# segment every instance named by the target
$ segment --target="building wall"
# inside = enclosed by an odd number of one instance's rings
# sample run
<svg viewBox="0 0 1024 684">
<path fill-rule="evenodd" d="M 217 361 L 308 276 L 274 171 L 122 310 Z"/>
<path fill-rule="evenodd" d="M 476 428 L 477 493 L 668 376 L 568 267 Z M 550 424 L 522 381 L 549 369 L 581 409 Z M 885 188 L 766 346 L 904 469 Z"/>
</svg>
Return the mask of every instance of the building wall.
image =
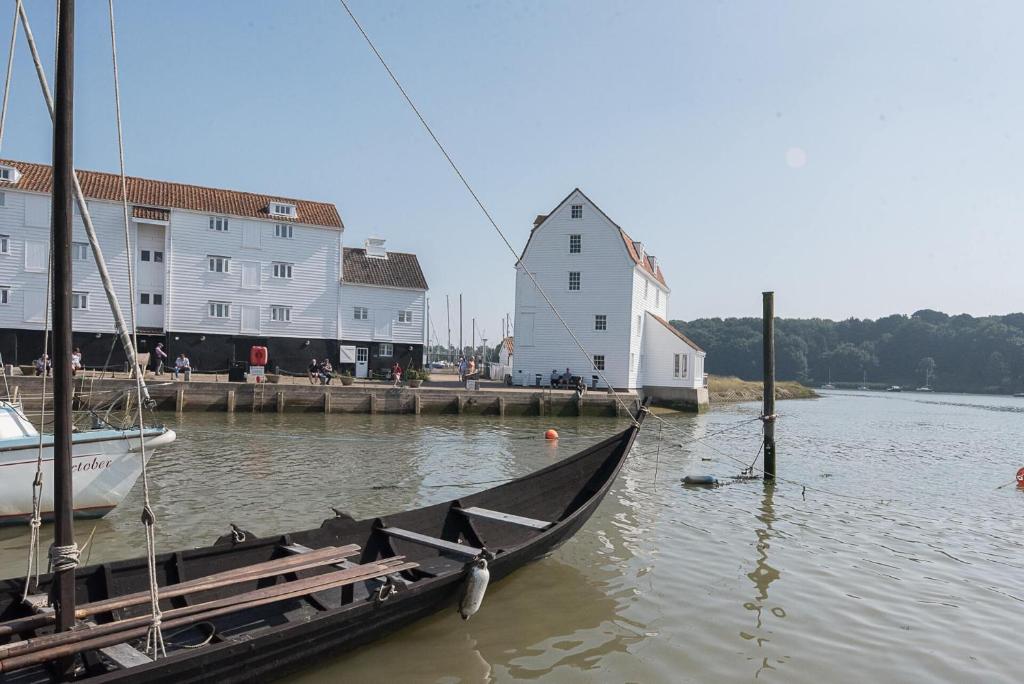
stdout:
<svg viewBox="0 0 1024 684">
<path fill-rule="evenodd" d="M 580 195 L 575 193 L 555 210 L 531 238 L 521 263 L 534 275 L 559 312 L 590 354 L 603 354 L 605 358 L 605 375 L 614 387 L 627 387 L 628 354 L 633 263 L 627 254 L 618 229 Z M 535 375 L 540 372 L 546 385 L 552 370 L 563 372 L 567 368 L 589 381 L 594 374 L 589 356 L 583 354 L 525 273 L 520 267 L 516 280 L 515 358 L 513 380 L 515 384 L 533 384 Z M 582 237 L 581 253 L 569 253 L 569 235 L 579 233 Z M 568 290 L 569 271 L 581 271 L 580 291 Z M 607 330 L 595 331 L 596 314 L 607 315 Z M 584 204 L 583 218 L 571 219 L 572 204 Z"/>
<path fill-rule="evenodd" d="M 695 349 L 670 331 L 661 323 L 649 315 L 645 315 L 643 348 L 644 362 L 641 380 L 643 386 L 696 388 L 703 387 L 703 362 L 705 354 Z M 687 358 L 685 372 L 678 377 L 674 375 L 674 354 L 685 354 Z"/>
<path fill-rule="evenodd" d="M 426 291 L 419 290 L 361 285 L 344 283 L 342 287 L 341 328 L 344 339 L 349 340 L 387 342 L 421 345 L 425 344 L 426 316 Z M 398 323 L 398 314 L 400 310 L 412 311 L 412 323 Z M 364 320 L 354 319 L 355 307 L 365 307 L 368 311 L 368 318 Z"/>
<path fill-rule="evenodd" d="M 171 286 L 168 291 L 168 312 L 167 329 L 186 332 L 207 332 L 224 334 L 338 339 L 342 233 L 336 229 L 293 224 L 293 239 L 274 237 L 274 222 L 231 217 L 227 233 L 209 229 L 210 215 L 172 209 L 168 236 L 170 258 Z M 231 257 L 230 273 L 209 272 L 208 259 L 210 255 Z M 225 319 L 209 317 L 210 301 L 230 302 L 230 316 Z M 273 305 L 291 306 L 291 322 L 277 322 L 270 320 Z M 291 279 L 273 277 L 274 261 L 293 264 Z M 255 325 L 243 326 L 243 311 L 259 312 L 254 318 Z M 244 277 L 250 268 L 257 274 L 251 281 Z"/>
<path fill-rule="evenodd" d="M 647 361 L 644 354 L 644 339 L 647 329 L 645 312 L 649 311 L 667 320 L 668 300 L 669 292 L 639 266 L 635 266 L 633 270 L 631 326 L 629 348 L 630 369 L 629 388 L 636 388 L 644 384 L 643 377 Z"/>
</svg>

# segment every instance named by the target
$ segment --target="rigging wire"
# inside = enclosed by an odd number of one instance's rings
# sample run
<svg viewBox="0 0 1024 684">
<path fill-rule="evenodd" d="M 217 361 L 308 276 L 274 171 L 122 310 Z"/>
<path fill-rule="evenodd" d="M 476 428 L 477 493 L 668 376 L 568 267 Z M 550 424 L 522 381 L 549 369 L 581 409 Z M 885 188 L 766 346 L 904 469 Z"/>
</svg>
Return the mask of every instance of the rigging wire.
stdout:
<svg viewBox="0 0 1024 684">
<path fill-rule="evenodd" d="M 533 273 L 523 266 L 519 255 L 467 179 L 430 126 L 382 55 L 368 35 L 350 8 L 346 0 L 339 1 L 364 39 L 404 98 L 468 192 L 515 259 L 517 268 L 521 268 L 531 281 L 576 345 L 587 359 L 592 358 L 582 343 L 562 316 L 546 292 L 539 283 Z M 614 389 L 602 370 L 597 368 L 591 360 L 591 366 L 611 392 L 616 400 L 636 424 L 636 419 L 632 417 L 633 409 L 627 405 Z"/>
<path fill-rule="evenodd" d="M 14 10 L 14 16 L 11 36 L 9 44 L 8 57 L 4 89 L 2 103 L 0 107 L 0 148 L 2 148 L 3 139 L 8 108 L 9 95 L 12 78 L 13 61 L 16 43 L 18 20 L 18 10 L 21 0 L 17 0 Z"/>
<path fill-rule="evenodd" d="M 156 546 L 155 531 L 156 517 L 151 507 L 150 492 L 146 454 L 145 431 L 143 412 L 144 394 L 142 376 L 144 371 L 133 357 L 133 371 L 136 381 L 137 403 L 137 414 L 142 471 L 144 503 L 142 517 L 146 537 L 149 587 L 151 603 L 151 624 L 146 640 L 146 651 L 151 652 L 154 659 L 161 653 L 166 658 L 166 650 L 161 628 L 161 612 L 159 604 L 159 590 L 156 574 Z M 132 261 L 134 255 L 130 231 L 120 91 L 114 7 L 114 0 L 108 0 L 108 8 L 117 136 L 119 159 L 119 169 L 126 252 L 128 287 L 130 302 L 129 313 L 133 348 L 138 350 L 135 285 Z"/>
</svg>

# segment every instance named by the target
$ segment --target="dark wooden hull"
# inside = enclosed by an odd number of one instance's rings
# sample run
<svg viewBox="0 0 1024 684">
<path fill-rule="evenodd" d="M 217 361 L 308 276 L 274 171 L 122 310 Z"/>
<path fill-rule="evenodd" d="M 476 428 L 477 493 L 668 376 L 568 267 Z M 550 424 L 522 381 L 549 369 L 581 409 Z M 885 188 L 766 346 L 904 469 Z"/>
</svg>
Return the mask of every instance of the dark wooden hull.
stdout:
<svg viewBox="0 0 1024 684">
<path fill-rule="evenodd" d="M 253 609 L 213 620 L 218 638 L 199 649 L 176 649 L 166 657 L 144 665 L 116 670 L 92 658 L 89 682 L 248 682 L 269 680 L 368 642 L 457 603 L 464 585 L 466 558 L 381 533 L 382 528 L 399 528 L 441 539 L 485 548 L 495 555 L 490 564 L 491 582 L 497 581 L 531 561 L 547 555 L 575 534 L 589 519 L 611 487 L 630 450 L 638 430 L 638 424 L 567 459 L 519 479 L 457 500 L 376 519 L 356 520 L 344 515 L 324 521 L 319 528 L 272 537 L 252 538 L 236 544 L 228 534 L 213 546 L 157 556 L 161 587 L 282 556 L 284 545 L 300 544 L 315 549 L 330 545 L 357 544 L 362 547 L 361 563 L 400 554 L 421 566 L 403 575 L 410 580 L 385 602 L 374 601 L 370 582 L 349 591 L 333 590 L 294 600 Z M 134 559 L 78 569 L 78 602 L 95 601 L 147 588 L 145 559 Z M 454 507 L 478 507 L 553 522 L 545 531 L 457 514 Z M 28 614 L 19 602 L 22 580 L 0 581 L 0 622 Z M 10 681 L 39 681 L 45 670 L 38 667 L 34 678 L 29 671 L 10 673 Z M 206 592 L 203 601 L 266 585 L 253 583 L 224 592 Z M 147 613 L 146 606 L 123 613 L 97 616 L 99 622 Z M 203 633 L 195 629 L 175 640 L 199 641 Z M 165 601 L 165 609 L 186 605 L 181 598 Z M 41 590 L 46 591 L 49 577 L 43 579 Z"/>
</svg>

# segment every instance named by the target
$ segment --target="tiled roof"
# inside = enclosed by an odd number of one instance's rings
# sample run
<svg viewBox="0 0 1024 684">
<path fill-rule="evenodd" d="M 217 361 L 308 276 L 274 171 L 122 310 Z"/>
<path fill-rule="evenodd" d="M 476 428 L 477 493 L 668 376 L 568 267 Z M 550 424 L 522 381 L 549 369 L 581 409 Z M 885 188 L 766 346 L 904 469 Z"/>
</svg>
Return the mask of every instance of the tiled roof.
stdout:
<svg viewBox="0 0 1024 684">
<path fill-rule="evenodd" d="M 667 288 L 667 284 L 660 267 L 651 263 L 647 255 L 641 260 L 633 244 L 632 238 L 579 189 L 576 188 L 558 204 L 555 209 L 563 205 L 574 193 L 578 192 L 614 226 L 619 230 L 629 256 L 635 264 L 639 265 L 660 283 Z M 532 228 L 525 247 L 520 255 L 521 260 L 525 253 L 533 236 L 540 227 L 554 212 L 545 215 L 537 215 Z"/>
<path fill-rule="evenodd" d="M 509 354 L 512 355 L 514 350 L 514 338 L 511 336 L 509 336 L 504 338 L 502 342 L 502 347 L 506 349 Z"/>
<path fill-rule="evenodd" d="M 349 283 L 425 290 L 429 289 L 416 256 L 412 254 L 387 251 L 387 259 L 381 258 L 367 257 L 365 249 L 359 248 L 344 248 L 343 269 L 343 282 Z"/>
<path fill-rule="evenodd" d="M 151 207 L 135 206 L 132 211 L 133 218 L 147 220 L 154 220 L 166 222 L 170 220 L 170 211 L 167 209 L 163 209 Z"/>
<path fill-rule="evenodd" d="M 129 203 L 152 207 L 175 208 L 214 214 L 223 214 L 282 222 L 293 222 L 344 229 L 335 205 L 329 203 L 300 200 L 273 195 L 259 194 L 138 178 L 128 176 L 126 180 Z M 32 192 L 51 193 L 52 171 L 49 165 L 7 160 L 0 160 L 0 164 L 17 168 L 23 175 L 17 183 L 0 182 L 0 187 L 11 187 Z M 122 197 L 120 176 L 116 174 L 78 170 L 78 176 L 86 198 L 120 202 Z M 281 201 L 296 205 L 296 218 L 272 216 L 267 211 L 267 205 L 272 201 Z"/>
<path fill-rule="evenodd" d="M 674 326 L 664 319 L 648 311 L 647 313 L 654 319 L 676 336 L 694 349 L 699 352 L 703 352 L 704 350 L 680 331 Z"/>
</svg>

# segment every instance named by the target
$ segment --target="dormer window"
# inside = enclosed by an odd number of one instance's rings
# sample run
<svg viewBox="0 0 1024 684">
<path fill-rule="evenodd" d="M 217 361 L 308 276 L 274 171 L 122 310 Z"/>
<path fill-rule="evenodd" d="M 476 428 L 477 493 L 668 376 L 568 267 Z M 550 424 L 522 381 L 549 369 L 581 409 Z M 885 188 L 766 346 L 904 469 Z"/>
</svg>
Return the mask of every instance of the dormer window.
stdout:
<svg viewBox="0 0 1024 684">
<path fill-rule="evenodd" d="M 21 172 L 12 166 L 0 165 L 0 180 L 12 183 L 17 183 L 21 177 Z"/>
<path fill-rule="evenodd" d="M 291 218 L 295 218 L 297 214 L 296 206 L 292 204 L 281 202 L 270 202 L 267 207 L 268 213 L 274 216 Z"/>
</svg>

